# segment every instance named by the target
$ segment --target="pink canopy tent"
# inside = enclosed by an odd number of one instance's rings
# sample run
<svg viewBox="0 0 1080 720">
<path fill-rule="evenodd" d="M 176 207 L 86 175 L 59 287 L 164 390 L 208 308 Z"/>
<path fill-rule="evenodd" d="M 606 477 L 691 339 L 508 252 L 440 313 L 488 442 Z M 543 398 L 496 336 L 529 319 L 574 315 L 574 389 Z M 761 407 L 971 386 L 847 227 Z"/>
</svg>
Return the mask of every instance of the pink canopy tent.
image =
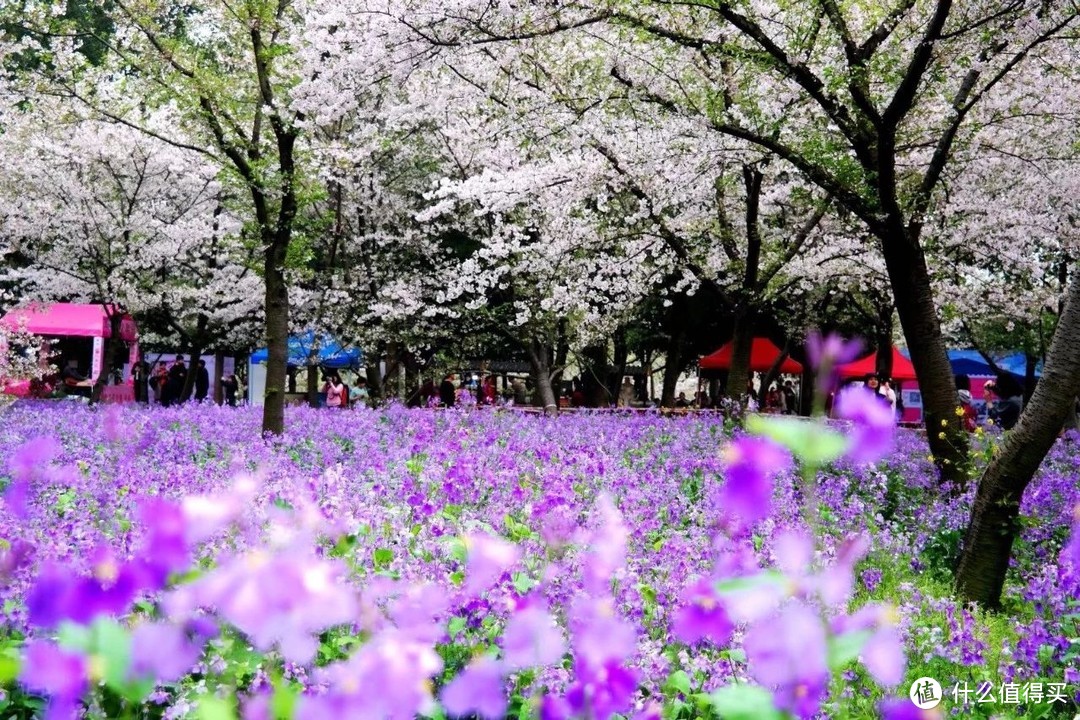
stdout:
<svg viewBox="0 0 1080 720">
<path fill-rule="evenodd" d="M 877 373 L 877 353 L 875 352 L 863 358 L 839 367 L 838 372 L 843 378 L 859 377 Z M 914 368 L 910 360 L 902 355 L 897 348 L 892 347 L 892 369 L 891 376 L 894 381 L 912 381 L 917 379 Z"/>
<path fill-rule="evenodd" d="M 11 329 L 22 328 L 35 335 L 48 336 L 68 336 L 108 338 L 112 336 L 108 313 L 104 305 L 97 304 L 54 303 L 29 306 L 12 310 L 0 319 L 0 323 Z M 137 341 L 137 328 L 134 321 L 130 315 L 125 314 L 121 319 L 120 330 L 120 339 L 130 342 Z M 109 311 L 114 311 L 113 306 L 109 306 Z"/>
<path fill-rule="evenodd" d="M 116 307 L 96 304 L 55 303 L 51 304 L 35 304 L 11 310 L 0 319 L 0 325 L 13 330 L 24 330 L 32 334 L 45 337 L 85 337 L 94 339 L 91 361 L 91 377 L 98 378 L 104 365 L 105 349 L 105 339 L 112 336 L 109 312 L 114 312 Z M 119 339 L 129 343 L 129 360 L 133 365 L 138 359 L 137 327 L 131 315 L 125 314 L 120 319 Z"/>
<path fill-rule="evenodd" d="M 766 372 L 770 370 L 778 357 L 782 354 L 782 350 L 768 339 L 759 337 L 753 339 L 750 361 L 750 370 L 757 372 Z M 733 349 L 733 343 L 729 342 L 716 351 L 702 358 L 699 362 L 699 367 L 706 370 L 723 369 L 729 369 L 731 364 Z M 797 374 L 802 372 L 802 365 L 789 357 L 784 359 L 779 368 L 780 373 Z"/>
</svg>

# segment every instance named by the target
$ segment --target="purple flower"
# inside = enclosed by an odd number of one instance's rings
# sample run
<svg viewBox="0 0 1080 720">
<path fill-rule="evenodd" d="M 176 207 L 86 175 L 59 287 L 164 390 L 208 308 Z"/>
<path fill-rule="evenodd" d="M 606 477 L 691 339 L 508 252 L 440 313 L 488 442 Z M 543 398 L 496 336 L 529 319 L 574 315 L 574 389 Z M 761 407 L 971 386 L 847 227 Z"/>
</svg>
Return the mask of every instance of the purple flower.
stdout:
<svg viewBox="0 0 1080 720">
<path fill-rule="evenodd" d="M 508 622 L 502 637 L 503 659 L 508 669 L 514 670 L 554 664 L 561 660 L 566 650 L 566 642 L 562 631 L 550 613 L 538 607 L 526 607 L 513 615 Z"/>
<path fill-rule="evenodd" d="M 482 656 L 471 663 L 443 689 L 441 696 L 442 704 L 450 716 L 459 717 L 475 714 L 483 718 L 501 718 L 506 713 L 507 701 L 504 686 L 503 669 L 500 663 L 490 656 Z"/>
<path fill-rule="evenodd" d="M 824 337 L 816 330 L 811 330 L 807 337 L 806 350 L 809 363 L 813 369 L 820 369 L 828 364 L 834 367 L 845 364 L 857 359 L 863 348 L 863 342 L 859 337 L 849 341 L 837 334 L 831 333 Z"/>
<path fill-rule="evenodd" d="M 575 665 L 575 673 L 577 680 L 567 691 L 566 700 L 573 716 L 593 718 L 597 720 L 608 720 L 613 714 L 627 712 L 632 706 L 638 683 L 636 674 L 616 661 L 610 661 L 598 667 L 579 664 Z"/>
<path fill-rule="evenodd" d="M 818 614 L 802 603 L 794 602 L 783 607 L 778 615 L 758 620 L 747 630 L 744 642 L 751 677 L 761 685 L 772 690 L 777 707 L 801 718 L 810 718 L 818 712 L 830 678 L 827 662 L 827 648 L 825 628 Z"/>
<path fill-rule="evenodd" d="M 60 452 L 60 444 L 53 437 L 37 437 L 26 442 L 15 450 L 8 461 L 8 471 L 12 479 L 4 493 L 4 503 L 10 513 L 21 520 L 27 516 L 29 498 L 31 490 L 31 483 Z"/>
<path fill-rule="evenodd" d="M 21 568 L 26 565 L 34 549 L 33 545 L 17 538 L 6 547 L 0 549 L 0 587 L 2 587 L 5 580 Z"/>
<path fill-rule="evenodd" d="M 625 565 L 626 545 L 629 533 L 622 516 L 611 497 L 607 493 L 603 493 L 597 498 L 595 514 L 598 518 L 598 525 L 590 540 L 589 551 L 584 560 L 584 587 L 587 592 L 600 593 L 607 590 L 615 573 Z"/>
<path fill-rule="evenodd" d="M 944 716 L 940 709 L 920 709 L 908 698 L 893 698 L 879 703 L 879 709 L 882 720 L 941 720 Z"/>
<path fill-rule="evenodd" d="M 726 645 L 730 640 L 734 626 L 709 580 L 702 580 L 684 591 L 685 604 L 676 611 L 672 626 L 672 634 L 684 643 L 693 644 L 703 640 L 708 640 L 720 646 Z"/>
<path fill-rule="evenodd" d="M 164 683 L 176 681 L 185 675 L 196 662 L 201 654 L 201 648 L 190 641 L 184 629 L 171 624 L 156 622 L 147 622 L 136 627 L 132 632 L 131 663 L 131 672 L 134 677 L 148 677 Z"/>
<path fill-rule="evenodd" d="M 345 569 L 337 563 L 296 549 L 274 555 L 261 550 L 233 559 L 190 584 L 178 586 L 165 601 L 166 607 L 175 618 L 193 615 L 198 608 L 212 609 L 247 635 L 257 649 L 265 651 L 276 645 L 286 659 L 304 665 L 313 658 L 317 648 L 316 635 L 333 626 L 356 620 L 358 606 L 352 590 L 344 583 Z"/>
<path fill-rule="evenodd" d="M 830 606 L 840 605 L 848 602 L 852 595 L 854 587 L 854 569 L 856 564 L 864 558 L 870 547 L 870 540 L 862 534 L 849 537 L 842 543 L 837 552 L 837 559 L 835 563 L 821 572 L 817 580 L 818 591 L 823 601 Z"/>
<path fill-rule="evenodd" d="M 39 571 L 26 599 L 31 624 L 43 627 L 52 627 L 65 620 L 85 625 L 100 615 L 122 615 L 129 609 L 133 601 L 146 586 L 146 575 L 140 562 L 119 563 L 109 548 L 102 546 L 95 551 L 93 562 L 93 575 L 88 577 L 77 575 L 53 562 L 46 562 Z"/>
<path fill-rule="evenodd" d="M 855 360 L 862 351 L 863 345 L 861 339 L 857 338 L 847 342 L 842 336 L 831 333 L 823 338 L 818 331 L 814 330 L 808 334 L 806 346 L 807 356 L 810 366 L 817 371 L 818 386 L 826 392 L 830 391 L 835 387 L 838 376 L 838 370 L 839 366 Z"/>
<path fill-rule="evenodd" d="M 471 595 L 475 595 L 488 588 L 520 559 L 521 553 L 519 548 L 514 544 L 501 538 L 485 534 L 478 533 L 466 536 L 464 540 L 468 552 L 467 559 L 465 592 Z"/>
<path fill-rule="evenodd" d="M 1069 541 L 1062 550 L 1058 561 L 1063 565 L 1069 564 L 1080 574 L 1080 503 L 1073 509 L 1073 519 L 1071 536 Z"/>
<path fill-rule="evenodd" d="M 718 510 L 722 516 L 734 521 L 739 520 L 746 528 L 771 514 L 773 489 L 772 478 L 791 466 L 791 456 L 783 447 L 765 438 L 743 436 L 730 443 L 725 450 L 727 465 L 724 472 L 726 481 L 718 496 Z"/>
<path fill-rule="evenodd" d="M 443 668 L 442 660 L 429 644 L 420 643 L 394 629 L 376 635 L 366 643 L 348 660 L 321 668 L 314 680 L 329 687 L 324 695 L 301 695 L 295 716 L 299 718 L 348 717 L 375 717 L 396 720 L 411 720 L 418 714 L 430 715 L 435 707 L 430 688 L 430 678 Z"/>
<path fill-rule="evenodd" d="M 599 667 L 610 661 L 620 661 L 633 653 L 636 648 L 636 631 L 633 625 L 617 615 L 612 599 L 597 599 L 581 597 L 574 602 L 571 611 L 571 626 L 573 634 L 573 644 L 576 658 L 590 667 Z"/>
<path fill-rule="evenodd" d="M 185 538 L 187 526 L 183 509 L 178 503 L 155 497 L 143 498 L 138 504 L 137 516 L 142 526 L 148 530 L 144 538 L 143 554 L 151 568 L 160 572 L 162 584 L 169 573 L 184 571 L 190 563 L 189 548 Z"/>
<path fill-rule="evenodd" d="M 24 647 L 19 682 L 30 691 L 48 695 L 50 700 L 46 718 L 65 718 L 72 717 L 79 700 L 89 687 L 89 663 L 83 656 L 63 649 L 51 641 L 39 640 L 29 640 Z"/>
<path fill-rule="evenodd" d="M 836 635 L 871 631 L 871 635 L 865 642 L 860 653 L 859 659 L 872 677 L 882 686 L 891 688 L 899 684 L 903 679 L 906 669 L 906 657 L 902 640 L 896 626 L 896 612 L 891 606 L 882 604 L 868 604 L 849 616 L 841 616 L 832 621 L 833 630 Z"/>
<path fill-rule="evenodd" d="M 853 421 L 854 426 L 849 436 L 849 445 L 846 455 L 851 461 L 858 463 L 875 462 L 889 453 L 893 446 L 896 421 L 895 415 L 889 405 L 878 396 L 861 386 L 854 386 L 843 389 L 839 394 L 836 403 L 836 416 Z"/>
</svg>

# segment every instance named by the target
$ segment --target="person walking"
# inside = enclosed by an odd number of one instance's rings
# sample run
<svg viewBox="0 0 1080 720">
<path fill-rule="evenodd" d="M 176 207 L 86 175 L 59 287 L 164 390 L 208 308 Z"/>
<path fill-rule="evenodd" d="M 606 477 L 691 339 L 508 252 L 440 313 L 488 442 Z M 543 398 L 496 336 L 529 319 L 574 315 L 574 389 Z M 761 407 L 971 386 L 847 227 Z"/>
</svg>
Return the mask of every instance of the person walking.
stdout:
<svg viewBox="0 0 1080 720">
<path fill-rule="evenodd" d="M 134 398 L 137 403 L 147 403 L 149 394 L 148 383 L 148 367 L 146 363 L 140 360 L 134 363 L 132 367 L 131 375 L 133 387 Z"/>
<path fill-rule="evenodd" d="M 226 404 L 231 407 L 236 407 L 237 403 L 237 396 L 239 385 L 238 379 L 235 374 L 230 374 L 222 379 L 222 386 Z"/>
<path fill-rule="evenodd" d="M 209 376 L 205 361 L 200 359 L 197 364 L 194 383 L 195 389 L 195 399 L 198 403 L 207 399 L 209 388 Z"/>
<path fill-rule="evenodd" d="M 187 377 L 188 372 L 182 355 L 178 355 L 173 364 L 169 369 L 165 385 L 165 391 L 162 401 L 162 405 L 166 407 L 174 404 L 178 404 L 182 402 L 182 396 Z"/>
<path fill-rule="evenodd" d="M 454 382 L 455 378 L 453 374 L 448 374 L 439 386 L 439 395 L 442 407 L 454 407 L 456 399 L 456 390 Z"/>
<path fill-rule="evenodd" d="M 153 400 L 154 404 L 161 404 L 164 398 L 165 388 L 168 377 L 168 369 L 165 361 L 159 361 L 152 372 L 148 382 L 153 395 Z"/>
</svg>

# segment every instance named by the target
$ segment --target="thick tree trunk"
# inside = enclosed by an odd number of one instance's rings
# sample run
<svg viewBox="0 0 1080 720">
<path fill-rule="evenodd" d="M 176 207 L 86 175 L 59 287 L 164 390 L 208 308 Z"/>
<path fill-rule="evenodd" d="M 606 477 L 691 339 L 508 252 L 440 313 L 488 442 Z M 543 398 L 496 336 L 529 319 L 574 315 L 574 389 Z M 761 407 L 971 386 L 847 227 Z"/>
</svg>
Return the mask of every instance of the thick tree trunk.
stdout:
<svg viewBox="0 0 1080 720">
<path fill-rule="evenodd" d="M 104 357 L 99 375 L 94 380 L 90 396 L 90 405 L 100 403 L 101 396 L 116 365 L 116 351 L 120 344 L 120 329 L 124 312 L 115 309 L 111 312 L 106 308 L 107 315 L 110 327 L 110 336 L 105 339 Z"/>
<path fill-rule="evenodd" d="M 612 402 L 606 386 L 607 360 L 607 348 L 603 345 L 596 345 L 585 349 L 582 354 L 585 359 L 585 365 L 582 369 L 582 378 L 587 406 L 594 408 L 608 406 Z"/>
<path fill-rule="evenodd" d="M 971 465 L 968 436 L 955 412 L 957 402 L 954 380 L 939 322 L 924 254 L 919 242 L 902 228 L 894 228 L 882 241 L 883 252 L 891 283 L 897 311 L 918 379 L 923 401 L 924 420 L 929 444 L 943 482 L 962 487 L 970 480 Z"/>
<path fill-rule="evenodd" d="M 747 388 L 751 375 L 750 363 L 755 327 L 755 321 L 754 312 L 747 310 L 737 310 L 735 316 L 731 363 L 728 373 L 726 389 L 726 395 L 731 398 L 741 398 L 747 394 Z"/>
<path fill-rule="evenodd" d="M 382 378 L 377 360 L 373 363 L 368 363 L 365 368 L 369 395 L 373 403 L 379 403 L 383 398 L 383 387 Z"/>
<path fill-rule="evenodd" d="M 685 328 L 680 324 L 672 334 L 668 344 L 661 393 L 661 406 L 670 408 L 674 406 L 678 381 L 683 365 L 683 349 L 685 338 Z"/>
<path fill-rule="evenodd" d="M 606 375 L 606 387 L 609 397 L 617 398 L 620 392 L 627 365 L 628 352 L 625 329 L 621 328 L 614 334 L 612 364 Z"/>
<path fill-rule="evenodd" d="M 551 380 L 550 354 L 548 347 L 541 342 L 532 341 L 527 348 L 534 381 L 545 415 L 554 415 L 558 413 L 558 404 Z"/>
<path fill-rule="evenodd" d="M 1055 441 L 1080 391 L 1080 276 L 1075 276 L 1070 285 L 1067 302 L 1054 334 L 1042 377 L 1014 429 L 1006 433 L 999 452 L 986 469 L 980 481 L 964 543 L 956 577 L 956 590 L 962 599 L 991 607 L 998 605 L 1008 568 L 1012 545 L 1019 531 L 1017 520 L 1024 491 Z"/>
<path fill-rule="evenodd" d="M 281 242 L 276 237 L 267 244 L 264 255 L 265 301 L 265 316 L 268 353 L 262 432 L 282 435 L 284 429 L 285 394 L 288 354 L 289 296 L 284 270 L 288 242 Z"/>
<path fill-rule="evenodd" d="M 194 393 L 194 387 L 198 365 L 198 362 L 202 355 L 204 348 L 200 342 L 192 345 L 188 367 L 188 372 L 180 395 L 179 402 L 183 403 L 189 401 L 192 397 Z"/>
</svg>

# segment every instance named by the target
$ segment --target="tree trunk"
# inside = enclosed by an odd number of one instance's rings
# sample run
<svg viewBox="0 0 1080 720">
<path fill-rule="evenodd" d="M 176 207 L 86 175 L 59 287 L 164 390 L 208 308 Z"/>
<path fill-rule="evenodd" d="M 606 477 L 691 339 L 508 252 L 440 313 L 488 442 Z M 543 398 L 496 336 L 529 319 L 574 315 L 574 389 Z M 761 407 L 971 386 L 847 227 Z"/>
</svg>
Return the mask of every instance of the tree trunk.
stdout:
<svg viewBox="0 0 1080 720">
<path fill-rule="evenodd" d="M 607 369 L 607 349 L 605 345 L 596 345 L 583 350 L 582 354 L 586 361 L 582 371 L 582 382 L 586 396 L 586 403 L 588 407 L 596 408 L 609 406 L 611 399 L 608 393 L 605 381 Z"/>
<path fill-rule="evenodd" d="M 365 368 L 366 377 L 367 377 L 368 390 L 371 401 L 376 404 L 380 402 L 383 398 L 383 386 L 381 373 L 379 368 L 378 359 L 375 362 L 367 364 Z"/>
<path fill-rule="evenodd" d="M 901 227 L 882 238 L 882 247 L 897 310 L 918 380 L 923 401 L 924 419 L 929 445 L 943 483 L 949 483 L 962 488 L 970 480 L 971 466 L 969 440 L 962 424 L 962 418 L 956 415 L 956 395 L 955 382 L 947 355 L 923 251 L 918 241 Z"/>
<path fill-rule="evenodd" d="M 1075 276 L 1070 285 L 1067 302 L 1054 334 L 1042 377 L 1014 429 L 1006 433 L 999 452 L 986 469 L 980 481 L 964 543 L 956 578 L 956 590 L 962 599 L 991 607 L 998 606 L 1008 567 L 1012 545 L 1019 531 L 1017 520 L 1024 491 L 1055 441 L 1080 391 L 1080 276 Z"/>
<path fill-rule="evenodd" d="M 877 364 L 876 370 L 881 377 L 891 378 L 893 369 L 892 309 L 890 306 L 887 316 L 883 308 L 876 328 Z"/>
<path fill-rule="evenodd" d="M 99 403 L 105 386 L 106 386 L 115 366 L 115 355 L 120 342 L 120 329 L 124 313 L 114 308 L 111 312 L 106 306 L 106 312 L 110 328 L 110 336 L 105 341 L 104 356 L 100 373 L 94 380 L 90 396 L 90 405 Z"/>
<path fill-rule="evenodd" d="M 306 375 L 306 385 L 305 389 L 308 405 L 312 408 L 319 408 L 319 366 L 310 362 L 305 365 Z"/>
<path fill-rule="evenodd" d="M 618 398 L 625 373 L 628 355 L 628 350 L 626 342 L 626 333 L 624 328 L 620 328 L 614 335 L 612 364 L 606 375 L 606 388 L 609 397 Z"/>
<path fill-rule="evenodd" d="M 684 326 L 680 323 L 674 330 L 668 343 L 661 394 L 661 407 L 674 407 L 676 392 L 679 376 L 684 365 L 683 356 L 686 331 Z"/>
<path fill-rule="evenodd" d="M 288 355 L 289 297 L 284 271 L 288 241 L 282 242 L 276 236 L 267 244 L 264 255 L 265 299 L 265 316 L 268 352 L 262 432 L 281 435 L 284 431 L 285 393 Z"/>
<path fill-rule="evenodd" d="M 1036 371 L 1038 358 L 1030 352 L 1025 352 L 1025 365 L 1024 392 L 1023 396 L 1025 404 L 1030 401 L 1034 393 L 1037 382 Z"/>
<path fill-rule="evenodd" d="M 731 398 L 741 398 L 747 394 L 747 387 L 751 377 L 750 362 L 755 329 L 755 319 L 752 311 L 744 310 L 736 310 L 732 346 L 732 356 L 727 378 L 726 395 Z"/>
<path fill-rule="evenodd" d="M 551 372 L 548 347 L 542 342 L 532 341 L 527 348 L 534 381 L 544 410 L 544 415 L 556 415 L 558 411 L 558 405 L 551 381 Z"/>
<path fill-rule="evenodd" d="M 194 387 L 198 366 L 198 362 L 202 355 L 204 348 L 200 341 L 192 345 L 190 356 L 190 361 L 188 365 L 188 371 L 178 402 L 185 403 L 191 399 L 194 391 Z"/>
<path fill-rule="evenodd" d="M 221 383 L 223 374 L 225 354 L 221 349 L 215 352 L 215 376 L 213 379 L 213 395 L 214 403 L 218 405 L 222 405 L 224 400 L 223 388 Z"/>
</svg>

